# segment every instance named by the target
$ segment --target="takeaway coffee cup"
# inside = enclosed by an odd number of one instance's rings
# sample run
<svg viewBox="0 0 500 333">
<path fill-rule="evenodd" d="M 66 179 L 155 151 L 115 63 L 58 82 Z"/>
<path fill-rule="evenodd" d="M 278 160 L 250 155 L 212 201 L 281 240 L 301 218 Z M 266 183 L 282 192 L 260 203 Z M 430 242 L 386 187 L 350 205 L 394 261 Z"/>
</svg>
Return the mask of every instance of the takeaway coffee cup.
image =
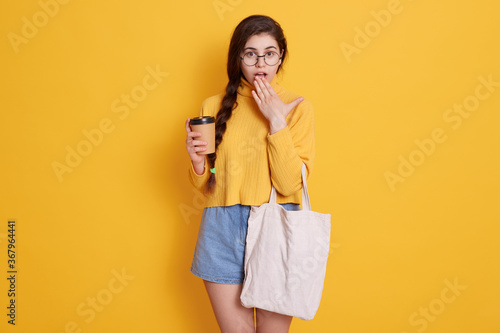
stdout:
<svg viewBox="0 0 500 333">
<path fill-rule="evenodd" d="M 196 140 L 205 141 L 209 144 L 205 147 L 208 148 L 204 151 L 197 152 L 197 154 L 210 154 L 215 152 L 215 118 L 208 116 L 200 116 L 202 117 L 197 117 L 190 120 L 190 126 L 192 131 L 202 133 L 201 137 L 194 138 Z"/>
</svg>

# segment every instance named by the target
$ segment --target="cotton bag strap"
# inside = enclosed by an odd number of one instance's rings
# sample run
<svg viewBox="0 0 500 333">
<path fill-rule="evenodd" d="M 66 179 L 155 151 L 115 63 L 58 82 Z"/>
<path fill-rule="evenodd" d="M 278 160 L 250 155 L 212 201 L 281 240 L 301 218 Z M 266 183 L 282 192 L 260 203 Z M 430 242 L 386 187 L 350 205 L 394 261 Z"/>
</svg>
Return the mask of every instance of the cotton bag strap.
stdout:
<svg viewBox="0 0 500 333">
<path fill-rule="evenodd" d="M 306 166 L 303 162 L 302 167 L 302 210 L 309 211 L 311 211 L 311 208 L 310 201 L 307 188 L 306 175 Z M 276 198 L 277 196 L 275 187 L 272 185 L 271 193 L 270 197 L 269 202 L 270 203 L 276 204 Z"/>
</svg>

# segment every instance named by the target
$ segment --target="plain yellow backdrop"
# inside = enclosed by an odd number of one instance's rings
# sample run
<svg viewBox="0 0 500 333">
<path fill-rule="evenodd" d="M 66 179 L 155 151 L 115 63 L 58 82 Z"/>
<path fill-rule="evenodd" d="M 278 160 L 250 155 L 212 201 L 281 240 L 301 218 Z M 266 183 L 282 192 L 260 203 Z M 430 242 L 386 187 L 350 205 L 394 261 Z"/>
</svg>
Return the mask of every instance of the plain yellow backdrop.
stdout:
<svg viewBox="0 0 500 333">
<path fill-rule="evenodd" d="M 309 98 L 315 107 L 317 152 L 315 165 L 309 184 L 313 210 L 332 214 L 332 243 L 321 307 L 313 321 L 294 320 L 290 332 L 385 333 L 500 332 L 500 269 L 499 152 L 500 62 L 498 1 L 365 0 L 361 1 L 250 1 L 246 0 L 166 1 L 25 0 L 0 4 L 1 66 L 0 175 L 1 331 L 29 333 L 92 332 L 219 332 L 201 281 L 189 272 L 204 199 L 192 189 L 187 178 L 184 120 L 197 115 L 202 100 L 224 90 L 226 53 L 231 33 L 239 21 L 251 14 L 268 14 L 280 22 L 288 38 L 290 57 L 279 80 L 285 88 Z M 7 268 L 7 221 L 16 220 L 16 326 L 8 324 L 9 286 Z"/>
</svg>

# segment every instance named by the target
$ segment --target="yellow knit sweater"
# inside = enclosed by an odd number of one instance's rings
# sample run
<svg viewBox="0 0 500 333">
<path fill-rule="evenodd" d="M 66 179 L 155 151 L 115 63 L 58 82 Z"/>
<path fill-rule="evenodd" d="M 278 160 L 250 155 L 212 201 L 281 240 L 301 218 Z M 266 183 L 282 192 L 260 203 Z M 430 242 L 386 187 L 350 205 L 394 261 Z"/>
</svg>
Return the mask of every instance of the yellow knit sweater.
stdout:
<svg viewBox="0 0 500 333">
<path fill-rule="evenodd" d="M 277 203 L 296 203 L 301 204 L 301 192 L 302 186 L 301 175 L 302 161 L 307 165 L 308 176 L 312 169 L 315 149 L 314 134 L 314 117 L 312 104 L 306 99 L 290 112 L 286 119 L 288 126 L 270 136 L 269 131 L 269 122 L 262 114 L 252 96 L 251 92 L 253 87 L 243 78 L 238 91 L 237 101 L 238 105 L 233 111 L 231 117 L 227 123 L 227 129 L 217 150 L 217 158 L 215 163 L 216 173 L 216 185 L 214 191 L 209 195 L 206 203 L 206 207 L 223 206 L 229 206 L 237 204 L 258 206 L 269 201 L 272 183 L 278 192 Z M 202 103 L 201 115 L 215 117 L 220 108 L 223 94 L 218 94 L 207 99 Z M 204 173 L 200 175 L 195 174 L 192 164 L 189 170 L 189 178 L 192 184 L 202 192 L 210 174 L 207 160 Z M 284 103 L 289 103 L 300 96 L 287 91 L 278 84 L 275 77 L 270 84 Z"/>
</svg>

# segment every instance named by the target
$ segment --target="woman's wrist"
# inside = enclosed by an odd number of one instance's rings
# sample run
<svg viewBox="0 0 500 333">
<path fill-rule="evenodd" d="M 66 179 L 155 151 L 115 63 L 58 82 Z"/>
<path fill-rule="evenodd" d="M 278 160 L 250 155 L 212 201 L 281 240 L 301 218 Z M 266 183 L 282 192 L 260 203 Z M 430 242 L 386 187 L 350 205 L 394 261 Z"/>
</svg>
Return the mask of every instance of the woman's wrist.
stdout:
<svg viewBox="0 0 500 333">
<path fill-rule="evenodd" d="M 194 170 L 197 175 L 203 175 L 205 171 L 205 161 L 203 160 L 202 162 L 198 163 L 196 163 L 192 161 L 192 165 Z"/>
<path fill-rule="evenodd" d="M 274 117 L 274 118 L 270 120 L 270 133 L 271 135 L 283 129 L 287 126 L 286 119 L 283 117 Z"/>
</svg>

